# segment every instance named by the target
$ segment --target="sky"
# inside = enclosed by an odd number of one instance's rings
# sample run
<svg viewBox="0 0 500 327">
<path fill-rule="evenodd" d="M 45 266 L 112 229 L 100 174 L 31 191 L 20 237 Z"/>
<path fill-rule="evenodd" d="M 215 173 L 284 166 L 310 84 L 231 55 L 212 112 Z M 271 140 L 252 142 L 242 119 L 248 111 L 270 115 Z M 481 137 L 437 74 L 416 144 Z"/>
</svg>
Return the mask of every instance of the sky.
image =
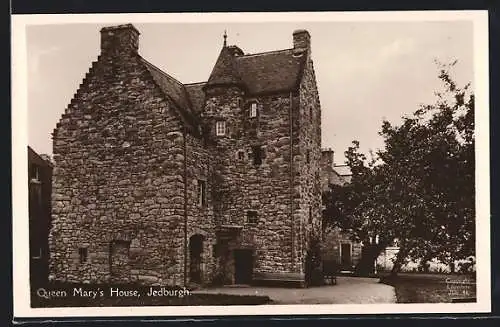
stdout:
<svg viewBox="0 0 500 327">
<path fill-rule="evenodd" d="M 434 93 L 441 85 L 435 60 L 447 63 L 458 60 L 452 74 L 460 86 L 473 81 L 473 22 L 456 20 L 439 22 L 395 22 L 373 21 L 340 22 L 206 23 L 134 24 L 140 32 L 139 54 L 183 83 L 207 81 L 223 44 L 223 33 L 227 29 L 228 43 L 237 45 L 246 53 L 252 53 L 291 48 L 293 30 L 306 28 L 311 36 L 311 52 L 317 80 L 322 113 L 322 147 L 335 150 L 335 164 L 344 164 L 344 152 L 354 139 L 359 141 L 362 152 L 375 151 L 384 145 L 379 133 L 383 119 L 398 125 L 402 116 L 410 114 L 422 104 L 434 103 Z M 110 24 L 55 24 L 28 26 L 26 30 L 28 74 L 28 140 L 31 147 L 39 153 L 52 154 L 51 134 L 62 114 L 100 51 L 100 28 Z"/>
</svg>

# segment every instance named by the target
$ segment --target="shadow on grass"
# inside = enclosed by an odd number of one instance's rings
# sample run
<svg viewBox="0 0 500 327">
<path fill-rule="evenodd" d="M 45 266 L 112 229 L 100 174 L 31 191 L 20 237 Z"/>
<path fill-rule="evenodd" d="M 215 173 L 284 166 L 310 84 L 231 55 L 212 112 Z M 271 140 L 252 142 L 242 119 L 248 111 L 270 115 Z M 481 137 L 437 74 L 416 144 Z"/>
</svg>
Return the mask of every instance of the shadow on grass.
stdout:
<svg viewBox="0 0 500 327">
<path fill-rule="evenodd" d="M 420 275 L 416 273 L 414 274 L 406 274 L 395 276 L 381 276 L 380 282 L 394 287 L 397 299 L 397 303 L 441 303 L 464 302 L 476 302 L 476 291 L 475 280 L 469 276 L 462 275 L 424 274 Z"/>
</svg>

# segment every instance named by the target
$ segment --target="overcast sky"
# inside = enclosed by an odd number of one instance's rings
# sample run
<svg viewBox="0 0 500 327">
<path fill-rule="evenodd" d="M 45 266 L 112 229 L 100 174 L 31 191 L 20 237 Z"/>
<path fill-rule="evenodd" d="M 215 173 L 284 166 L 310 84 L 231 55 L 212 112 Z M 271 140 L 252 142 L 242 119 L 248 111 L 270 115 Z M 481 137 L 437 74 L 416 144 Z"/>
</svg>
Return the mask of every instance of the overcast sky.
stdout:
<svg viewBox="0 0 500 327">
<path fill-rule="evenodd" d="M 180 24 L 134 24 L 140 32 L 140 55 L 184 83 L 206 81 L 221 49 L 224 30 L 227 30 L 229 44 L 236 44 L 246 53 L 292 48 L 292 32 L 296 29 L 306 29 L 311 33 L 312 56 L 316 73 L 322 110 L 322 146 L 332 148 L 335 152 L 335 163 L 342 164 L 344 160 L 343 153 L 354 139 L 359 140 L 363 152 L 384 146 L 378 134 L 383 118 L 398 124 L 401 116 L 413 112 L 420 103 L 433 103 L 435 90 L 440 87 L 434 58 L 446 63 L 458 59 L 453 75 L 460 84 L 471 82 L 473 77 L 473 37 L 472 23 L 467 21 L 441 22 L 322 22 L 304 23 Z M 85 24 L 31 26 L 27 27 L 29 145 L 39 153 L 52 153 L 51 134 L 90 66 L 99 54 L 100 28 L 107 25 Z"/>
</svg>

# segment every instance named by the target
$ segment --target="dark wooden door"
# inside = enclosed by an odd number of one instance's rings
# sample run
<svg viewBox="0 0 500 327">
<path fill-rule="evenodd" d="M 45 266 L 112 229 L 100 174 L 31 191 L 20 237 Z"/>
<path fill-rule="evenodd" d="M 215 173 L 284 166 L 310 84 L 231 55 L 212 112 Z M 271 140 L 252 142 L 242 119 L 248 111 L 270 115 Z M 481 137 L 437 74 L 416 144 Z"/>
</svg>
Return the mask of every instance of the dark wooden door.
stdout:
<svg viewBox="0 0 500 327">
<path fill-rule="evenodd" d="M 341 265 L 343 269 L 350 269 L 352 264 L 351 251 L 351 244 L 349 243 L 344 243 L 342 244 L 341 245 Z"/>
<path fill-rule="evenodd" d="M 190 246 L 190 281 L 194 283 L 202 283 L 202 276 L 201 265 L 202 261 L 203 243 L 203 236 L 196 234 L 198 235 L 193 235 L 190 239 L 189 248 Z"/>
<path fill-rule="evenodd" d="M 253 255 L 252 250 L 240 249 L 242 250 L 235 250 L 234 253 L 235 275 L 235 284 L 250 284 L 252 280 L 253 268 Z"/>
</svg>

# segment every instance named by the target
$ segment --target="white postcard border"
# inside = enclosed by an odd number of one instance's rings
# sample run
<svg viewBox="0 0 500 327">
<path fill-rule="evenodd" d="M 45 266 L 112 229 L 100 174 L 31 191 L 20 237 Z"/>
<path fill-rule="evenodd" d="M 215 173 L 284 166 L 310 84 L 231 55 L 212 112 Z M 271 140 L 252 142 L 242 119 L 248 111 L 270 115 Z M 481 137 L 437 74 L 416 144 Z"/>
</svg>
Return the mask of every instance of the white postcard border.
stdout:
<svg viewBox="0 0 500 327">
<path fill-rule="evenodd" d="M 58 15 L 12 15 L 12 142 L 13 280 L 14 318 L 52 317 L 173 316 L 209 316 L 339 314 L 423 313 L 427 314 L 438 313 L 491 312 L 490 229 L 489 123 L 488 12 L 482 11 L 353 12 L 282 13 L 240 13 L 156 14 L 80 14 Z M 477 303 L 409 304 L 341 304 L 230 306 L 181 306 L 159 307 L 92 307 L 64 308 L 31 308 L 29 292 L 28 214 L 27 161 L 27 75 L 26 26 L 30 25 L 84 23 L 168 23 L 272 22 L 369 21 L 455 21 L 466 20 L 473 22 L 474 30 L 474 69 L 476 136 L 476 203 Z"/>
</svg>

